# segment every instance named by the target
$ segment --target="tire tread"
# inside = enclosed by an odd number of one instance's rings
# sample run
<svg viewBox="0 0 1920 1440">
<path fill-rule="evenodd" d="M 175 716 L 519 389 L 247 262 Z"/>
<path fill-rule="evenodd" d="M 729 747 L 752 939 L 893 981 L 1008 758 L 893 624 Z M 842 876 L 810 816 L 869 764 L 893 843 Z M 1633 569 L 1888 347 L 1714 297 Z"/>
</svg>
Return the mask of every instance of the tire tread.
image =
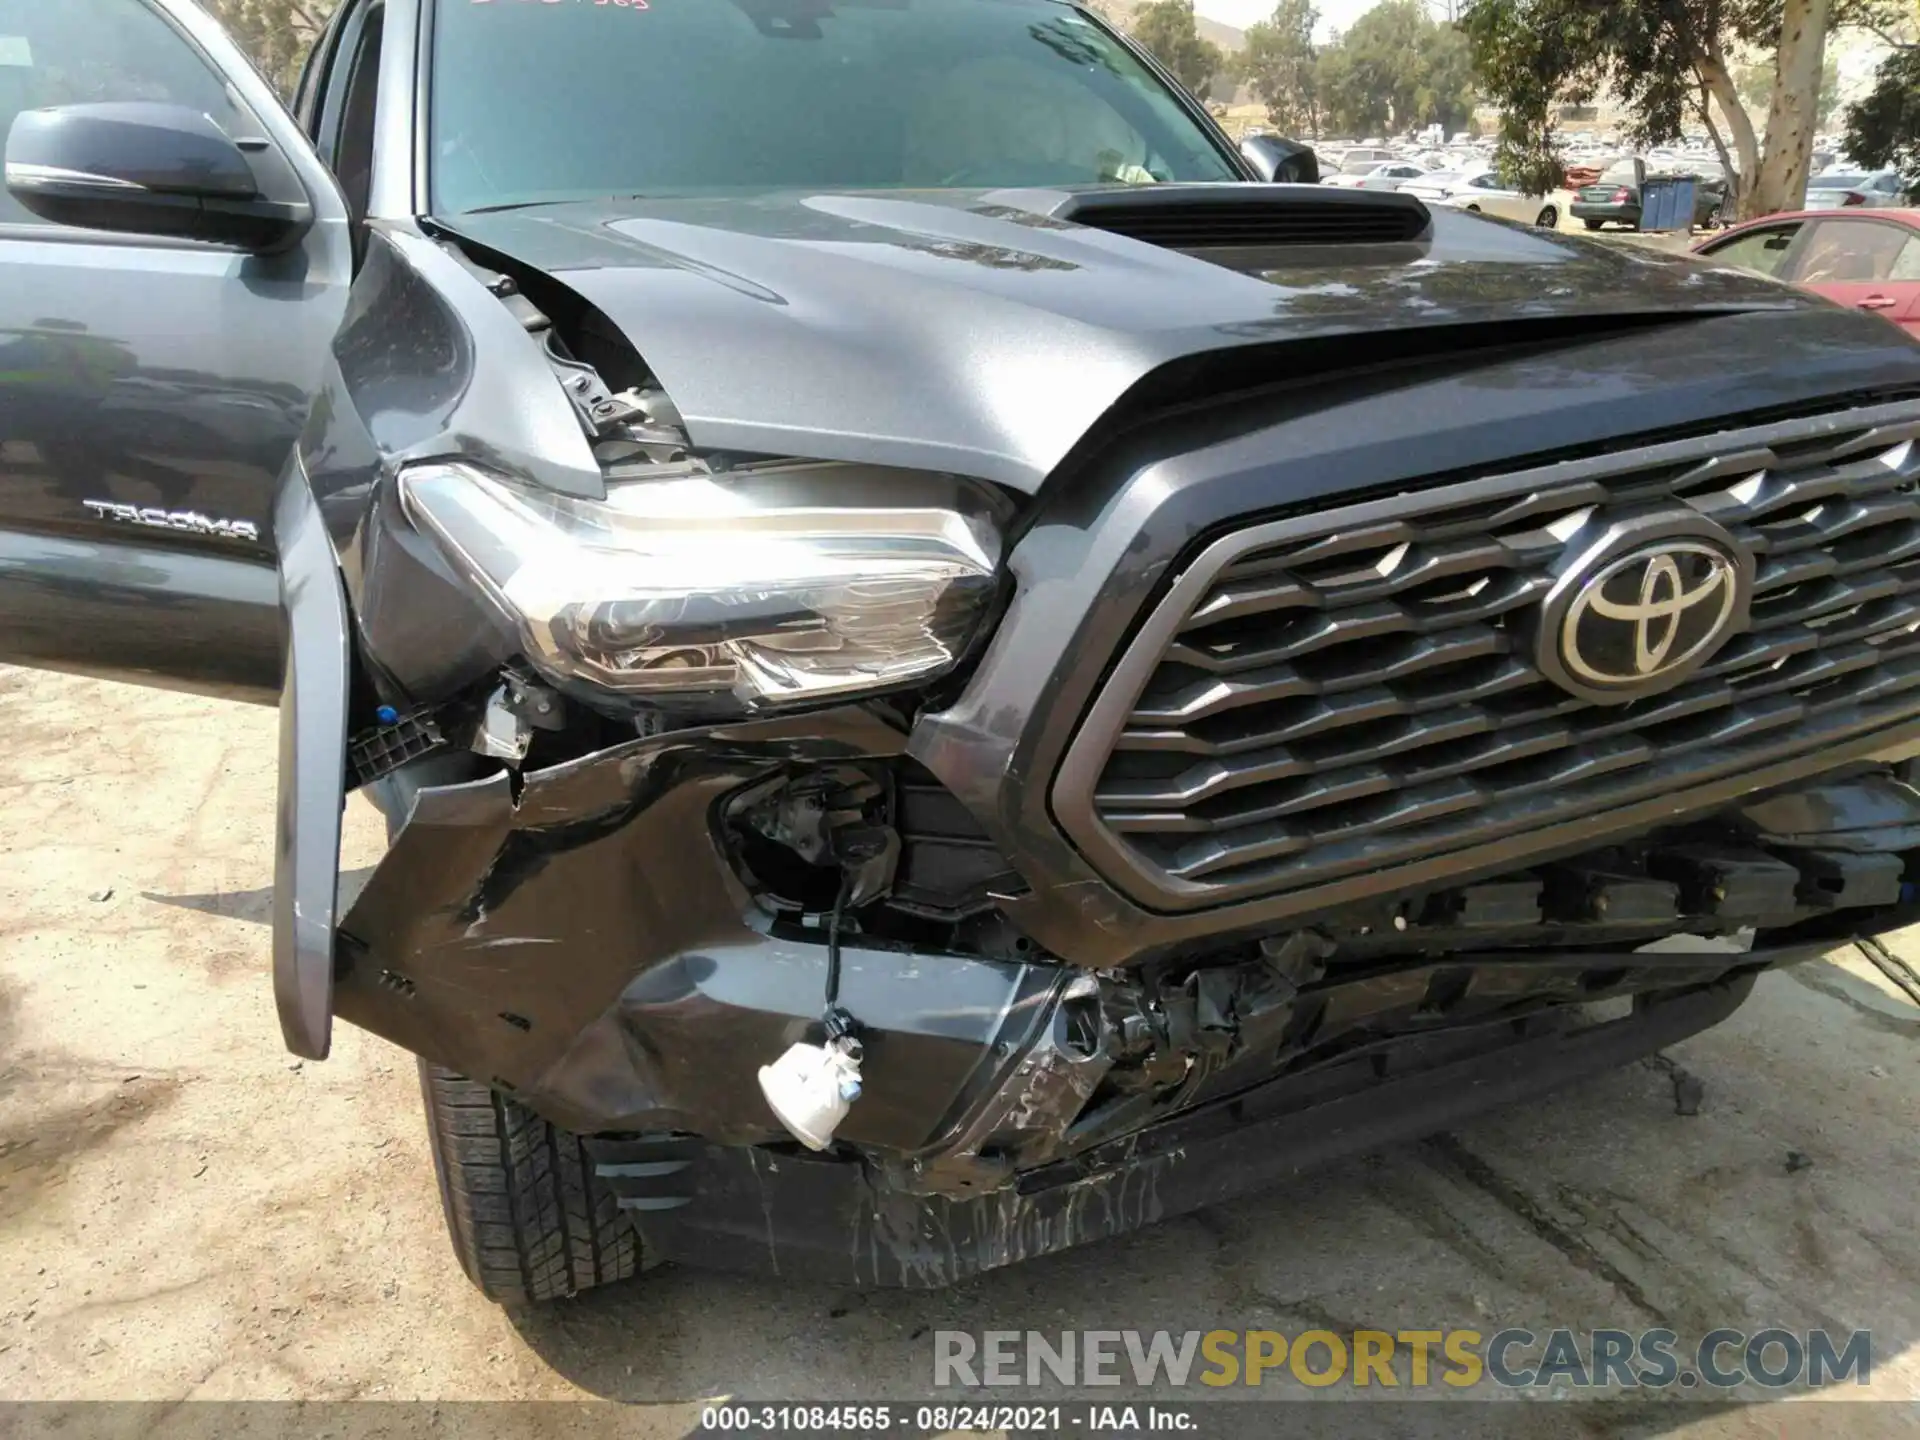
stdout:
<svg viewBox="0 0 1920 1440">
<path fill-rule="evenodd" d="M 638 1237 L 611 1192 L 598 1183 L 581 1138 L 552 1125 L 524 1106 L 478 1082 L 422 1060 L 420 1074 L 430 1138 L 448 1231 L 456 1257 L 475 1286 L 498 1303 L 550 1301 L 631 1277 L 639 1268 Z"/>
</svg>

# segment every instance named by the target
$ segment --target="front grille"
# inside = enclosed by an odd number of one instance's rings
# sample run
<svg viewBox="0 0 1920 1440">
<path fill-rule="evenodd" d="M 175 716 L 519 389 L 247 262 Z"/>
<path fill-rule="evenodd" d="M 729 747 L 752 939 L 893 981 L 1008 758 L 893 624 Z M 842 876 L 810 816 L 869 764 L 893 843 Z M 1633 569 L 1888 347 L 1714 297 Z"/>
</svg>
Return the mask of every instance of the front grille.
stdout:
<svg viewBox="0 0 1920 1440">
<path fill-rule="evenodd" d="M 1246 529 L 1210 544 L 1186 565 L 1117 666 L 1068 753 L 1054 797 L 1062 822 L 1116 886 L 1154 909 L 1196 908 L 1293 890 L 1429 858 L 1663 794 L 1920 712 L 1920 402 L 1856 410 L 1480 479 Z M 1527 630 L 1573 533 L 1634 513 L 1690 510 L 1721 524 L 1756 560 L 1750 624 L 1680 687 L 1624 705 L 1593 705 L 1552 684 L 1537 667 Z"/>
</svg>

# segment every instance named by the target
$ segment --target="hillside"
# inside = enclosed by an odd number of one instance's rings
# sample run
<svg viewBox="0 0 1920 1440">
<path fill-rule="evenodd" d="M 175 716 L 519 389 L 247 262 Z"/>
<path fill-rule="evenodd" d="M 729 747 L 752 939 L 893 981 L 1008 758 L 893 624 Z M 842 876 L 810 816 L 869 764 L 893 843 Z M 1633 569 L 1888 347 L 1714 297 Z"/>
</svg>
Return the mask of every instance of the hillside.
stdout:
<svg viewBox="0 0 1920 1440">
<path fill-rule="evenodd" d="M 1242 30 L 1202 17 L 1197 17 L 1196 27 L 1200 36 L 1228 53 L 1237 52 L 1245 48 L 1245 34 Z M 1082 0 L 1086 5 L 1122 27 L 1130 29 L 1133 13 L 1147 5 L 1150 0 Z"/>
</svg>

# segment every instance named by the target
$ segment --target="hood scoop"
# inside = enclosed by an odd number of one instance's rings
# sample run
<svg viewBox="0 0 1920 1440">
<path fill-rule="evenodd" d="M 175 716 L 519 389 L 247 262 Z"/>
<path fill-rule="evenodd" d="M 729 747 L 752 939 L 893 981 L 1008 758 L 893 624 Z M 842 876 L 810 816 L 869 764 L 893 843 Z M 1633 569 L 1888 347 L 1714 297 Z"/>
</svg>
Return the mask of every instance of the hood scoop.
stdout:
<svg viewBox="0 0 1920 1440">
<path fill-rule="evenodd" d="M 1164 248 L 1186 252 L 1226 249 L 1416 243 L 1431 238 L 1432 218 L 1425 205 L 1413 196 L 1298 184 L 1198 184 L 1064 193 L 1048 212 L 1054 219 L 1103 230 Z"/>
</svg>

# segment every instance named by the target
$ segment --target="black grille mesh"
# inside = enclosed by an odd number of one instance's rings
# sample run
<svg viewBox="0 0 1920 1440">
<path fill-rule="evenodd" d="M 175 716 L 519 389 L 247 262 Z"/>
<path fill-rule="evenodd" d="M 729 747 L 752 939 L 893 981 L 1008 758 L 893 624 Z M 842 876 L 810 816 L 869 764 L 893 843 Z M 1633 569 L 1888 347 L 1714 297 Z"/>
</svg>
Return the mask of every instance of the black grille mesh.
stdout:
<svg viewBox="0 0 1920 1440">
<path fill-rule="evenodd" d="M 1637 463 L 1631 454 L 1561 483 L 1545 482 L 1465 503 L 1446 503 L 1471 485 L 1434 492 L 1434 506 L 1380 519 L 1378 506 L 1328 514 L 1276 543 L 1241 548 L 1199 586 L 1175 586 L 1171 638 L 1128 698 L 1123 726 L 1081 742 L 1110 746 L 1093 790 L 1093 816 L 1132 864 L 1135 897 L 1192 906 L 1292 889 L 1536 828 L 1739 766 L 1759 754 L 1884 722 L 1920 708 L 1920 406 L 1881 407 L 1862 423 L 1807 422 L 1802 436 L 1768 426 L 1680 462 Z M 1618 708 L 1591 705 L 1555 687 L 1538 672 L 1518 624 L 1548 589 L 1548 569 L 1580 522 L 1651 505 L 1687 506 L 1716 520 L 1757 557 L 1751 625 L 1681 688 Z"/>
<path fill-rule="evenodd" d="M 1193 250 L 1213 248 L 1401 243 L 1419 239 L 1428 229 L 1429 217 L 1420 207 L 1368 206 L 1293 200 L 1283 204 L 1230 208 L 1223 205 L 1113 207 L 1075 216 L 1076 222 L 1169 249 Z"/>
</svg>

